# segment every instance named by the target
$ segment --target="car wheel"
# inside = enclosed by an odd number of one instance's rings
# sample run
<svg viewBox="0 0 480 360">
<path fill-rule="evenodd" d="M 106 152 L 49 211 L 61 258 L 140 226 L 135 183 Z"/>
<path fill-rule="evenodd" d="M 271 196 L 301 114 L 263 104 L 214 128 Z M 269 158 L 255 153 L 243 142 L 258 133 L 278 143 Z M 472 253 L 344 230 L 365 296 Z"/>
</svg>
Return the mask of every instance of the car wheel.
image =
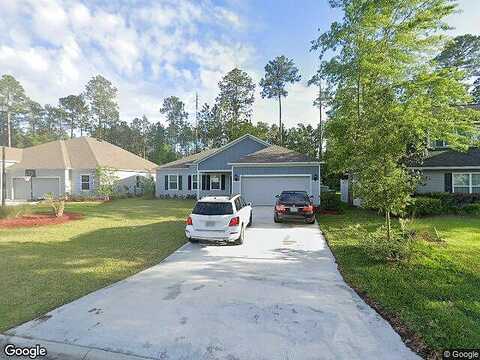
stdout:
<svg viewBox="0 0 480 360">
<path fill-rule="evenodd" d="M 313 219 L 309 219 L 305 222 L 308 224 L 314 224 L 315 222 L 315 217 L 311 218 Z"/>
<path fill-rule="evenodd" d="M 247 225 L 247 227 L 250 227 L 252 225 L 253 221 L 253 214 L 251 211 L 249 221 Z"/>
<path fill-rule="evenodd" d="M 275 213 L 274 218 L 274 222 L 277 223 L 281 223 L 282 222 Z"/>
<path fill-rule="evenodd" d="M 189 237 L 189 242 L 192 243 L 197 243 L 200 241 L 198 239 L 190 238 Z"/>
<path fill-rule="evenodd" d="M 242 225 L 242 230 L 241 230 L 239 239 L 236 241 L 236 245 L 240 245 L 243 244 L 245 235 L 245 229 Z"/>
</svg>

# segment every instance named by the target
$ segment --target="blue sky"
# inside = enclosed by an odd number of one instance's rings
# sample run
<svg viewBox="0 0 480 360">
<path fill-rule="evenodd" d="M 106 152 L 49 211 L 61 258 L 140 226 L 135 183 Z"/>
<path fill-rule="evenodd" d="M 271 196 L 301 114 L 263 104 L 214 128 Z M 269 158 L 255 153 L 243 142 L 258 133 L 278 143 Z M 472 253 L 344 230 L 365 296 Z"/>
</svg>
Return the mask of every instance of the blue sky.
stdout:
<svg viewBox="0 0 480 360">
<path fill-rule="evenodd" d="M 318 115 L 312 105 L 315 89 L 305 86 L 317 66 L 315 55 L 309 52 L 310 42 L 318 33 L 318 29 L 325 30 L 340 14 L 329 8 L 327 0 L 280 1 L 266 0 L 197 0 L 117 1 L 6 0 L 0 2 L 0 73 L 10 73 L 21 81 L 30 97 L 42 103 L 56 103 L 59 97 L 80 93 L 88 79 L 99 73 L 110 79 L 118 89 L 121 118 L 128 121 L 145 113 L 152 121 L 164 121 L 158 111 L 164 96 L 177 95 L 185 101 L 189 112 L 193 113 L 195 92 L 198 91 L 201 103 L 212 102 L 217 94 L 217 82 L 226 72 L 237 66 L 248 72 L 258 84 L 267 61 L 282 54 L 294 59 L 302 75 L 302 81 L 289 88 L 289 95 L 284 105 L 284 117 L 287 127 L 300 123 L 316 123 Z M 447 21 L 457 29 L 451 34 L 480 33 L 477 16 L 480 12 L 480 0 L 459 0 L 460 8 L 465 12 L 453 16 Z M 277 122 L 277 108 L 274 101 L 260 98 L 258 86 L 253 119 L 270 123 Z"/>
</svg>

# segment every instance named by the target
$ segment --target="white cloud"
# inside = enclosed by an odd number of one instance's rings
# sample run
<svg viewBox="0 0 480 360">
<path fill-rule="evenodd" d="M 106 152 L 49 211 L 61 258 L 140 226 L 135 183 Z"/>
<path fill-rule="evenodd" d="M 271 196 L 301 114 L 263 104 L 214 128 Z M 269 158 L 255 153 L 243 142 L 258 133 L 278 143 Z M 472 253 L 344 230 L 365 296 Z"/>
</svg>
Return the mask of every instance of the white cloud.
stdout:
<svg viewBox="0 0 480 360">
<path fill-rule="evenodd" d="M 60 97 L 81 92 L 89 79 L 96 74 L 101 74 L 107 78 L 118 88 L 120 113 L 123 120 L 130 120 L 145 113 L 153 121 L 163 120 L 158 110 L 164 97 L 176 95 L 184 100 L 190 113 L 194 113 L 195 91 L 199 92 L 200 104 L 214 101 L 218 90 L 218 82 L 225 73 L 235 67 L 239 67 L 251 74 L 257 84 L 261 76 L 256 70 L 262 66 L 256 66 L 257 52 L 251 43 L 232 40 L 236 31 L 244 31 L 248 25 L 245 19 L 226 7 L 214 6 L 208 1 L 182 1 L 168 0 L 145 2 L 134 8 L 121 7 L 117 8 L 97 4 L 55 0 L 21 0 L 17 1 L 0 1 L 0 13 L 7 15 L 0 18 L 0 72 L 13 74 L 24 86 L 29 96 L 40 103 L 56 103 Z M 297 84 L 289 89 L 290 93 L 283 103 L 283 117 L 286 125 L 290 126 L 302 122 L 316 122 L 315 109 L 310 105 L 315 92 L 303 84 Z M 254 106 L 254 121 L 277 122 L 277 105 L 275 100 L 261 99 L 257 86 L 256 102 Z"/>
<path fill-rule="evenodd" d="M 458 0 L 458 9 L 461 10 L 447 18 L 447 23 L 454 28 L 450 33 L 454 36 L 468 33 L 473 34 L 480 34 L 480 1 L 476 0 Z"/>
</svg>

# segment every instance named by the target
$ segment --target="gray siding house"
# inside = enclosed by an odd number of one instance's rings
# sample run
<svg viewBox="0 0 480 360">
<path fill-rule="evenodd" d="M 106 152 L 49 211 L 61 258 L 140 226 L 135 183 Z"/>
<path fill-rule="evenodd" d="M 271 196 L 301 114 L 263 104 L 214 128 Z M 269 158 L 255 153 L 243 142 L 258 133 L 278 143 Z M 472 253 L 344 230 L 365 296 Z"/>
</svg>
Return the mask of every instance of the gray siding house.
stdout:
<svg viewBox="0 0 480 360">
<path fill-rule="evenodd" d="M 275 196 L 284 190 L 298 190 L 307 191 L 313 198 L 316 205 L 320 204 L 320 163 L 306 156 L 282 147 L 271 145 L 251 135 L 247 134 L 217 149 L 209 149 L 158 167 L 156 174 L 156 197 L 167 196 L 191 196 L 199 199 L 207 195 L 228 196 L 240 194 L 249 202 L 255 205 L 272 205 L 275 201 Z"/>
<path fill-rule="evenodd" d="M 424 161 L 422 165 L 413 168 L 421 171 L 423 178 L 421 182 L 417 187 L 417 193 L 441 192 L 460 193 L 480 193 L 480 148 L 470 148 L 466 153 L 458 152 L 444 147 L 441 149 L 432 150 L 428 158 Z"/>
<path fill-rule="evenodd" d="M 7 194 L 6 199 L 18 201 L 39 199 L 43 198 L 45 193 L 51 192 L 56 196 L 62 196 L 66 194 L 85 196 L 93 195 L 99 182 L 96 178 L 96 167 L 103 167 L 112 169 L 118 179 L 119 191 L 124 192 L 137 193 L 141 191 L 141 179 L 147 177 L 154 177 L 157 165 L 136 155 L 107 142 L 88 137 L 80 137 L 67 140 L 60 140 L 22 149 L 8 149 L 6 161 L 6 189 Z"/>
</svg>

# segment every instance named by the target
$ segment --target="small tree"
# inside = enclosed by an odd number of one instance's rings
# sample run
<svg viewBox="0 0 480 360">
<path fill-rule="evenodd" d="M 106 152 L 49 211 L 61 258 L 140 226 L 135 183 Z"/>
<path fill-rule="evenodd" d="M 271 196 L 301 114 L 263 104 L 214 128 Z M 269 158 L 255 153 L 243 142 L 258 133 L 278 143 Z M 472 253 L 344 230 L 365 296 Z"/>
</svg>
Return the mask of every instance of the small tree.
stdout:
<svg viewBox="0 0 480 360">
<path fill-rule="evenodd" d="M 97 179 L 96 193 L 101 196 L 108 200 L 114 195 L 118 192 L 118 184 L 119 178 L 116 174 L 116 170 L 111 168 L 105 167 L 100 167 L 100 166 L 96 168 L 96 181 Z"/>
<path fill-rule="evenodd" d="M 45 201 L 44 199 L 44 203 L 51 207 L 53 211 L 53 214 L 57 217 L 62 217 L 64 213 L 65 205 L 65 197 L 58 197 L 57 199 L 53 193 L 49 192 L 44 195 Z"/>
</svg>

